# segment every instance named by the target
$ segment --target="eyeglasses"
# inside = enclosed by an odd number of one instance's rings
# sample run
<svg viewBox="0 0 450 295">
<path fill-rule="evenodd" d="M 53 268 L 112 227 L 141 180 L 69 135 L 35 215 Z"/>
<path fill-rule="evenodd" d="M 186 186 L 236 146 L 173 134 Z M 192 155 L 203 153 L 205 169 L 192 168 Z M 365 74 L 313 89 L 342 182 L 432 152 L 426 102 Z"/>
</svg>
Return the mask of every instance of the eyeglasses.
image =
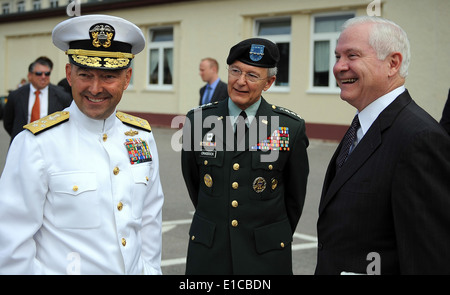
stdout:
<svg viewBox="0 0 450 295">
<path fill-rule="evenodd" d="M 33 73 L 37 76 L 43 76 L 41 75 L 45 74 L 45 76 L 50 76 L 51 72 L 50 71 L 48 72 L 35 72 Z"/>
<path fill-rule="evenodd" d="M 262 78 L 257 75 L 258 74 L 252 73 L 242 72 L 240 69 L 233 67 L 229 67 L 228 70 L 229 74 L 233 76 L 238 78 L 244 73 L 245 73 L 246 80 L 254 83 L 260 81 L 258 80 L 263 80 L 267 78 L 268 77 Z"/>
</svg>

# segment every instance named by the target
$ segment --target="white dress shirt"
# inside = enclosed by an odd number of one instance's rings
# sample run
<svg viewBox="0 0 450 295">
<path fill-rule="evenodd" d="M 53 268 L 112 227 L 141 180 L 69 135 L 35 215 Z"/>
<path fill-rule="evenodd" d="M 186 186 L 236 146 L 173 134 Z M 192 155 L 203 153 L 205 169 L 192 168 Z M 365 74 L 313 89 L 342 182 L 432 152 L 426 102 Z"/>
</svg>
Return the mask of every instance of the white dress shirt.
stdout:
<svg viewBox="0 0 450 295">
<path fill-rule="evenodd" d="M 19 133 L 10 147 L 3 173 L 0 180 L 0 274 L 161 274 L 160 264 L 161 256 L 161 236 L 163 195 L 159 173 L 159 163 L 155 140 L 152 133 L 126 125 L 113 114 L 105 120 L 93 120 L 84 115 L 73 101 L 71 106 L 65 110 L 70 112 L 70 120 L 34 136 L 28 129 Z M 147 141 L 152 157 L 152 161 L 132 165 L 124 142 L 131 137 Z M 138 135 L 130 135 L 130 129 L 138 131 Z"/>
<path fill-rule="evenodd" d="M 373 123 L 378 117 L 382 111 L 396 99 L 399 95 L 405 91 L 405 86 L 403 85 L 386 94 L 377 99 L 370 104 L 360 112 L 357 112 L 360 123 L 360 127 L 357 132 L 357 142 L 359 143 L 363 137 L 367 132 Z"/>
</svg>

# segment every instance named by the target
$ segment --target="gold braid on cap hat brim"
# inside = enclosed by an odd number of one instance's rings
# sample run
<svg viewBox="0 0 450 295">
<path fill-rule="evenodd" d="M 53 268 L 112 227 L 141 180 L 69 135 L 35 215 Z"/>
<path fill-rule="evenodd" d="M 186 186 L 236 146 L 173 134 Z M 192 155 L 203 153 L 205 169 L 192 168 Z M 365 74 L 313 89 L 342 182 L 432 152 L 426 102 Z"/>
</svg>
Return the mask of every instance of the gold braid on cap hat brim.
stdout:
<svg viewBox="0 0 450 295">
<path fill-rule="evenodd" d="M 91 56 L 98 57 L 121 58 L 128 58 L 133 59 L 135 55 L 130 53 L 116 52 L 100 51 L 90 50 L 74 49 L 70 49 L 65 52 L 67 56 L 68 55 L 74 55 Z"/>
</svg>

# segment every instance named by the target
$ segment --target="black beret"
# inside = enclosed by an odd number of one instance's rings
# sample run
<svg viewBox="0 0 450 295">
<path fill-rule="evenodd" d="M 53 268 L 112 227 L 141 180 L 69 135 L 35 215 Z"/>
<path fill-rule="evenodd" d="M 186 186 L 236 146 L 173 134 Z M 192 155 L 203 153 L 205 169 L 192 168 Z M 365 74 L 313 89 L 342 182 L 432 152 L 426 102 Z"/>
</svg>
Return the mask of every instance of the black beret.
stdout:
<svg viewBox="0 0 450 295">
<path fill-rule="evenodd" d="M 266 39 L 260 38 L 251 38 L 243 41 L 233 46 L 230 50 L 227 60 L 228 65 L 232 64 L 236 59 L 246 64 L 258 67 L 270 68 L 276 67 L 279 60 L 280 56 L 278 48 L 276 44 Z"/>
</svg>

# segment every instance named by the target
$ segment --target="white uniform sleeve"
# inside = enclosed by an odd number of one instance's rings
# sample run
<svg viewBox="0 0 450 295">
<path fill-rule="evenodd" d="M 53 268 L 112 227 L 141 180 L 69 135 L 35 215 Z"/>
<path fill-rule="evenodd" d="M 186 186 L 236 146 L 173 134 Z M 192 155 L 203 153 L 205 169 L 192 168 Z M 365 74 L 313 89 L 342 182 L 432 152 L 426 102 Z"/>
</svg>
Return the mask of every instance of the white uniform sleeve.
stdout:
<svg viewBox="0 0 450 295">
<path fill-rule="evenodd" d="M 36 258 L 36 245 L 32 236 L 38 231 L 43 222 L 43 213 L 48 184 L 45 163 L 35 137 L 26 130 L 15 137 L 9 149 L 4 170 L 0 179 L 0 274 L 42 274 L 42 269 Z"/>
</svg>

